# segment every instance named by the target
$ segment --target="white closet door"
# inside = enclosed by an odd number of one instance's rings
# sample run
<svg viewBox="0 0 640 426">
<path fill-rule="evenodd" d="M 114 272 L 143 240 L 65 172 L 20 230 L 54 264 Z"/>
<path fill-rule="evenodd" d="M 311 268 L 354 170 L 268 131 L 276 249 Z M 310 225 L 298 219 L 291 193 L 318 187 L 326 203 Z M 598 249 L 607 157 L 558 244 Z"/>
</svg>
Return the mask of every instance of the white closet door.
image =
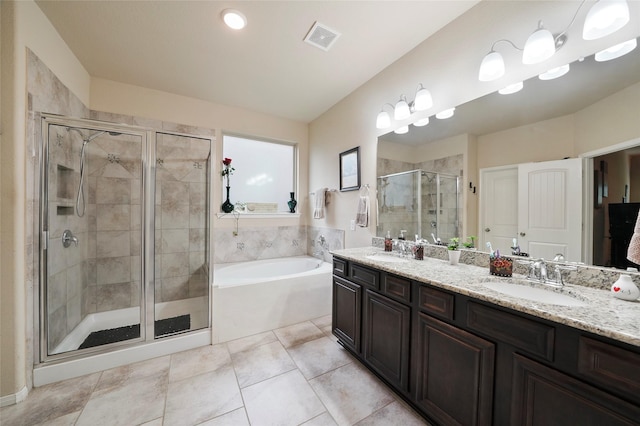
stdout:
<svg viewBox="0 0 640 426">
<path fill-rule="evenodd" d="M 518 171 L 517 166 L 507 168 L 491 169 L 485 169 L 480 172 L 481 177 L 480 192 L 481 199 L 480 224 L 480 250 L 486 250 L 485 245 L 487 241 L 491 242 L 493 249 L 498 249 L 504 254 L 511 254 L 512 239 L 517 236 L 518 228 Z"/>
<path fill-rule="evenodd" d="M 518 168 L 518 201 L 519 205 L 518 234 L 521 249 L 536 258 L 552 259 L 557 253 L 562 253 L 567 261 L 581 261 L 582 209 L 582 164 L 580 159 L 568 159 L 548 162 L 520 164 Z"/>
</svg>

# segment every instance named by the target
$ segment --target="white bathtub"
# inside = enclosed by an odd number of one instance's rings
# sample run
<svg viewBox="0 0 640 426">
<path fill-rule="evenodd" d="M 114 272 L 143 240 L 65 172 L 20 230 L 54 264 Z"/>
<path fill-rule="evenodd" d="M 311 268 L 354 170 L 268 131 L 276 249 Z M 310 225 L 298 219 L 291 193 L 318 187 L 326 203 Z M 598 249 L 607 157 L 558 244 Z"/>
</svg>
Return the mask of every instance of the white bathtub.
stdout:
<svg viewBox="0 0 640 426">
<path fill-rule="evenodd" d="M 214 265 L 213 292 L 213 342 L 223 342 L 286 326 L 327 315 L 331 313 L 331 264 L 309 256 L 294 257 Z"/>
</svg>

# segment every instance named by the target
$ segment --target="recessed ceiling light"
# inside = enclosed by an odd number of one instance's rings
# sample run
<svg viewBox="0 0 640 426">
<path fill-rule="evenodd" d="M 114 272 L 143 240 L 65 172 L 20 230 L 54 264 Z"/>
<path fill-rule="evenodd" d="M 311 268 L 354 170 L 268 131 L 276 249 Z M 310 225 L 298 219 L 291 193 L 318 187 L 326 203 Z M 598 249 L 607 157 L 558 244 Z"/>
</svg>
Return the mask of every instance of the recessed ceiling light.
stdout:
<svg viewBox="0 0 640 426">
<path fill-rule="evenodd" d="M 499 90 L 498 93 L 504 95 L 506 95 L 516 93 L 521 90 L 522 90 L 523 86 L 523 82 L 519 82 L 509 85 L 504 88 Z"/>
<path fill-rule="evenodd" d="M 565 65 L 551 69 L 539 75 L 539 79 L 542 80 L 550 80 L 561 77 L 562 76 L 569 72 L 570 68 L 570 64 L 565 64 Z"/>
<path fill-rule="evenodd" d="M 226 25 L 231 28 L 235 30 L 239 30 L 245 27 L 247 23 L 246 17 L 240 11 L 233 9 L 225 9 L 222 13 L 222 18 Z"/>
</svg>

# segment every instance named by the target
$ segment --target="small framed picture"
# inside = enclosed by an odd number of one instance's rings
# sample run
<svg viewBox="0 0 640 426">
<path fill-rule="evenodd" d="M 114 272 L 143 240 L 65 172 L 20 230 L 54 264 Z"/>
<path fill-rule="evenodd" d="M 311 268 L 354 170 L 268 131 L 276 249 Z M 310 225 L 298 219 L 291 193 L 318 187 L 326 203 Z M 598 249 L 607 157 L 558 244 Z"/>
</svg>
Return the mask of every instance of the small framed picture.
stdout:
<svg viewBox="0 0 640 426">
<path fill-rule="evenodd" d="M 340 191 L 345 191 L 358 190 L 360 187 L 360 168 L 359 147 L 358 147 L 339 153 L 340 167 Z"/>
</svg>

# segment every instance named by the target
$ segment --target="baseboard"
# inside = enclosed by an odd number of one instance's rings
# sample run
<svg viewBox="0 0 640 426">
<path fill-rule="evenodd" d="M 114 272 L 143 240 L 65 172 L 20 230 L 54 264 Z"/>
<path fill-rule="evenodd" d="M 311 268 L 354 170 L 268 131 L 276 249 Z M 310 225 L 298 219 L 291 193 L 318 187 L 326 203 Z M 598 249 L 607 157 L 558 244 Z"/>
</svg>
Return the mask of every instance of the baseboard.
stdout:
<svg viewBox="0 0 640 426">
<path fill-rule="evenodd" d="M 29 391 L 27 387 L 25 386 L 17 393 L 4 396 L 0 397 L 0 407 L 3 407 L 16 404 L 23 401 L 27 396 Z"/>
</svg>

